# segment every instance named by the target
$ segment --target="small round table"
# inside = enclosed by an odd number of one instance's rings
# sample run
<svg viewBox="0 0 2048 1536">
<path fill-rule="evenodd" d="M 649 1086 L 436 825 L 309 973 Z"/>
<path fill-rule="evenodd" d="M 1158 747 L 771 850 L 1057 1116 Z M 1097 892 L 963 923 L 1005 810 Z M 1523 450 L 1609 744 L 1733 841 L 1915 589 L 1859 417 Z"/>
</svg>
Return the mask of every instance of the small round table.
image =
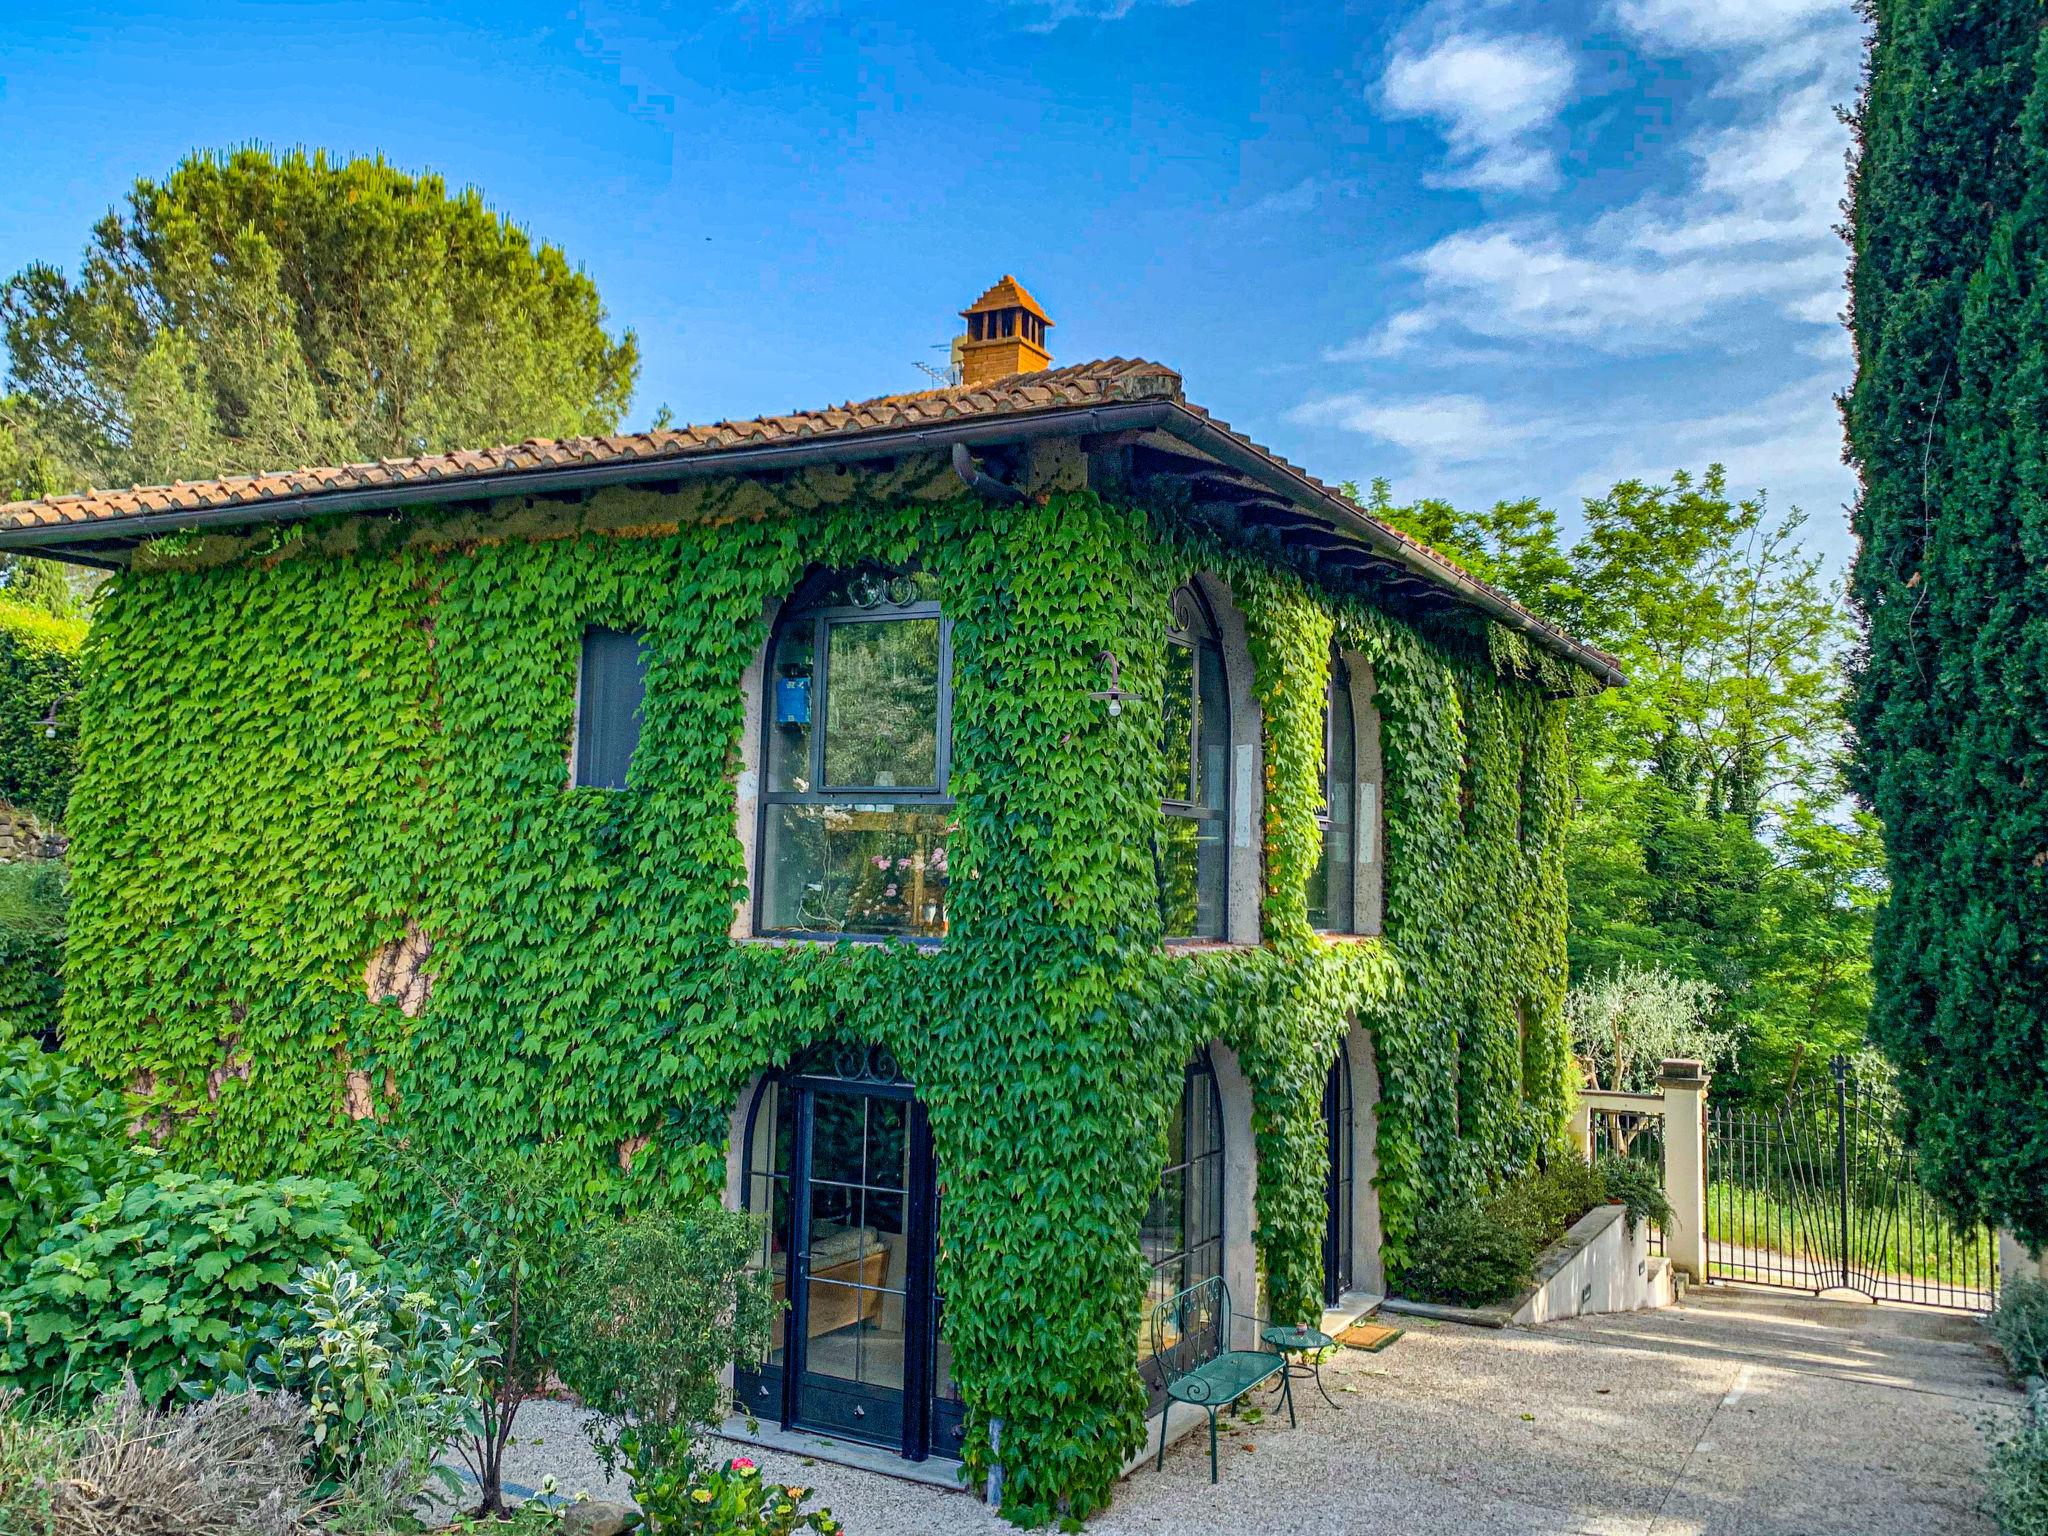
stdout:
<svg viewBox="0 0 2048 1536">
<path fill-rule="evenodd" d="M 1336 1341 L 1321 1330 L 1305 1325 L 1286 1326 L 1269 1325 L 1260 1332 L 1261 1341 L 1280 1352 L 1286 1361 L 1284 1368 L 1289 1376 L 1299 1379 L 1312 1379 L 1326 1403 L 1334 1409 L 1342 1410 L 1329 1396 L 1321 1381 L 1320 1370 L 1323 1352 L 1335 1347 Z M 1294 1356 L 1306 1356 L 1306 1363 L 1296 1363 Z"/>
</svg>

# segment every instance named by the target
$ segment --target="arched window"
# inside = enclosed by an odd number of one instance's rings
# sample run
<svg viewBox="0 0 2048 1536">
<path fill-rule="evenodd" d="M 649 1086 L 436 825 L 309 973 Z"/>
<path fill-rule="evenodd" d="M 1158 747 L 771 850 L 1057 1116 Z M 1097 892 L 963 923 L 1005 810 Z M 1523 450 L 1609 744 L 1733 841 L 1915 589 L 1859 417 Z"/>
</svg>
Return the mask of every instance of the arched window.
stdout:
<svg viewBox="0 0 2048 1536">
<path fill-rule="evenodd" d="M 778 619 L 766 672 L 756 923 L 760 934 L 823 938 L 900 936 L 935 941 L 946 933 L 952 629 L 924 575 L 865 567 L 852 572 L 818 573 L 799 589 Z"/>
<path fill-rule="evenodd" d="M 1141 1227 L 1141 1247 L 1150 1270 L 1145 1314 L 1176 1293 L 1222 1273 L 1223 1239 L 1224 1135 L 1220 1091 L 1206 1048 L 1186 1066 L 1179 1109 L 1171 1125 L 1166 1165 Z M 1141 1326 L 1139 1345 L 1141 1371 L 1156 1400 L 1163 1398 L 1163 1381 L 1151 1363 L 1150 1328 Z"/>
<path fill-rule="evenodd" d="M 1322 804 L 1317 817 L 1323 844 L 1307 888 L 1308 921 L 1318 933 L 1373 934 L 1380 932 L 1382 883 L 1379 861 L 1381 757 L 1378 724 L 1369 672 L 1353 664 L 1342 652 L 1333 651 L 1324 717 L 1325 747 Z"/>
<path fill-rule="evenodd" d="M 1162 822 L 1158 861 L 1164 931 L 1169 938 L 1221 939 L 1225 936 L 1229 850 L 1231 709 L 1219 630 L 1210 607 L 1193 585 L 1184 586 L 1173 593 L 1168 616 L 1162 736 Z"/>
</svg>

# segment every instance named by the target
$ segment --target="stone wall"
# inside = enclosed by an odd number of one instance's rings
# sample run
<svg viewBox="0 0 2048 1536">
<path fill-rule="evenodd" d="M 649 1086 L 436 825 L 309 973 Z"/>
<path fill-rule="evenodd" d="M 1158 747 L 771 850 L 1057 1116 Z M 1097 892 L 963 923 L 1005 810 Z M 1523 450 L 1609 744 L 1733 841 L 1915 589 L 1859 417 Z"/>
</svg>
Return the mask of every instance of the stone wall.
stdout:
<svg viewBox="0 0 2048 1536">
<path fill-rule="evenodd" d="M 66 850 L 66 839 L 61 831 L 46 828 L 30 813 L 0 801 L 0 864 L 61 858 Z"/>
</svg>

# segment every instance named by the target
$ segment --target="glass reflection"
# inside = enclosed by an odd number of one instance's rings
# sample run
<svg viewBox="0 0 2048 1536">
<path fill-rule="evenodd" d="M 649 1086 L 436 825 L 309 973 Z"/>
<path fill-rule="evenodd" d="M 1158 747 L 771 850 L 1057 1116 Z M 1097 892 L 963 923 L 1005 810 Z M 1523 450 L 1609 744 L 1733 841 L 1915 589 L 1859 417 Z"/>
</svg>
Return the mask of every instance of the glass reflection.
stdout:
<svg viewBox="0 0 2048 1536">
<path fill-rule="evenodd" d="M 787 804 L 770 806 L 765 822 L 763 926 L 769 929 L 826 935 L 853 934 L 940 938 L 947 930 L 949 812 L 885 806 Z"/>
</svg>

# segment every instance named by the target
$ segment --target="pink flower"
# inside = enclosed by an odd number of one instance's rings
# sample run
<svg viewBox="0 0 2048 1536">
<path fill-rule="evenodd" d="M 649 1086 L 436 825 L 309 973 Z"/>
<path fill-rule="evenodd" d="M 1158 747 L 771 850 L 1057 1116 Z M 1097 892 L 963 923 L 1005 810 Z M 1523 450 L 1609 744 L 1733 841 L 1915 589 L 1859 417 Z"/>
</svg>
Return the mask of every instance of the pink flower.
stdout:
<svg viewBox="0 0 2048 1536">
<path fill-rule="evenodd" d="M 895 884 L 891 884 L 885 888 L 885 896 L 890 897 L 895 897 L 898 893 L 898 886 Z"/>
<path fill-rule="evenodd" d="M 746 1471 L 755 1470 L 756 1464 L 750 1459 L 742 1456 L 734 1458 L 729 1462 L 729 1469 L 735 1471 Z"/>
<path fill-rule="evenodd" d="M 886 854 L 872 857 L 871 863 L 878 869 L 884 870 L 889 867 L 890 861 Z"/>
<path fill-rule="evenodd" d="M 907 857 L 899 857 L 896 861 L 896 867 L 899 869 L 907 869 L 911 868 L 914 862 L 912 858 Z"/>
</svg>

